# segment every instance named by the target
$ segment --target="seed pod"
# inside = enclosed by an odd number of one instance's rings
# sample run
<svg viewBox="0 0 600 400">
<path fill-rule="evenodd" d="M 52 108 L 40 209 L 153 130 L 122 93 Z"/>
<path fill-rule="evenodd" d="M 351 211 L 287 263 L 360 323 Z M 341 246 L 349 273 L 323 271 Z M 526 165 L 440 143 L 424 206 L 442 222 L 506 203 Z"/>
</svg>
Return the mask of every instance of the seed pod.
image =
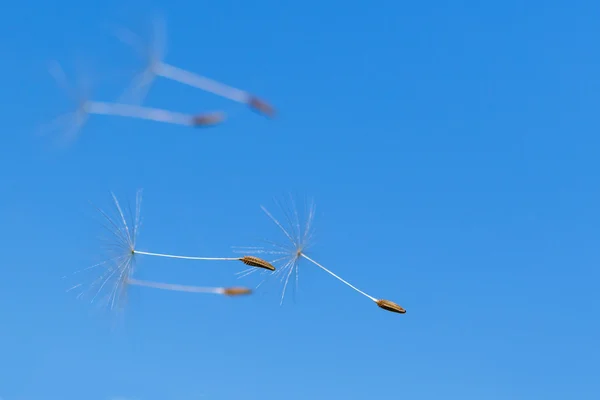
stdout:
<svg viewBox="0 0 600 400">
<path fill-rule="evenodd" d="M 402 314 L 406 313 L 406 310 L 399 305 L 393 302 L 388 300 L 381 299 L 376 302 L 379 307 L 385 310 L 392 312 L 400 313 Z"/>
<path fill-rule="evenodd" d="M 239 259 L 239 260 L 243 262 L 244 264 L 255 267 L 267 269 L 272 271 L 276 270 L 274 266 L 268 262 L 260 258 L 252 256 L 245 256 Z"/>
<path fill-rule="evenodd" d="M 274 117 L 275 115 L 275 110 L 271 105 L 260 99 L 254 96 L 250 96 L 250 97 L 247 103 L 253 109 L 270 117 Z"/>
<path fill-rule="evenodd" d="M 196 127 L 204 127 L 211 126 L 221 123 L 225 118 L 225 114 L 221 112 L 212 112 L 214 113 L 199 114 L 193 117 L 192 125 Z"/>
<path fill-rule="evenodd" d="M 223 290 L 223 294 L 229 296 L 248 295 L 252 293 L 252 290 L 247 288 L 241 287 L 233 287 L 229 288 L 224 288 Z"/>
</svg>

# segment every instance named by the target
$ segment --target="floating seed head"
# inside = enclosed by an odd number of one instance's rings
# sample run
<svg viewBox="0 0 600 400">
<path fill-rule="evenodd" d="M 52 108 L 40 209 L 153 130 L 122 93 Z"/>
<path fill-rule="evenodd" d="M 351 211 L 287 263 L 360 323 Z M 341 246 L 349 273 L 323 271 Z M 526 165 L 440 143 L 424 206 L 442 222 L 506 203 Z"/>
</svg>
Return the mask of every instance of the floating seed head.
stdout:
<svg viewBox="0 0 600 400">
<path fill-rule="evenodd" d="M 263 211 L 284 235 L 287 240 L 281 243 L 265 239 L 266 247 L 238 247 L 238 251 L 244 254 L 266 254 L 273 257 L 269 262 L 277 267 L 274 273 L 270 274 L 258 284 L 257 289 L 268 280 L 275 277 L 282 283 L 281 301 L 282 305 L 291 278 L 295 283 L 296 292 L 298 288 L 299 266 L 301 260 L 305 255 L 305 251 L 311 246 L 313 235 L 313 221 L 315 213 L 315 207 L 313 202 L 306 199 L 303 212 L 299 212 L 293 197 L 288 198 L 274 199 L 284 217 L 281 222 L 272 215 L 265 207 L 261 207 Z M 256 273 L 259 269 L 250 269 L 241 273 L 245 276 Z"/>
<path fill-rule="evenodd" d="M 271 105 L 260 99 L 252 95 L 248 101 L 248 105 L 255 110 L 268 116 L 272 118 L 273 117 L 275 116 L 275 110 Z"/>
<path fill-rule="evenodd" d="M 231 296 L 248 295 L 252 293 L 252 290 L 248 288 L 242 287 L 233 287 L 229 288 L 224 288 L 223 290 L 223 294 L 229 296 Z"/>
<path fill-rule="evenodd" d="M 393 312 L 404 314 L 407 311 L 399 305 L 393 302 L 388 300 L 381 299 L 376 301 L 376 304 L 381 308 L 388 311 Z"/>
<path fill-rule="evenodd" d="M 209 113 L 199 114 L 193 117 L 192 125 L 196 127 L 202 127 L 213 126 L 218 124 L 225 120 L 225 114 L 221 112 L 215 112 Z"/>
<path fill-rule="evenodd" d="M 109 234 L 106 242 L 107 258 L 103 261 L 94 265 L 75 272 L 75 274 L 86 271 L 99 271 L 89 286 L 81 282 L 70 289 L 82 290 L 78 296 L 91 295 L 91 302 L 95 303 L 97 299 L 100 304 L 106 306 L 111 310 L 122 311 L 126 300 L 130 280 L 136 267 L 135 246 L 141 223 L 140 209 L 141 205 L 142 192 L 138 190 L 134 210 L 130 207 L 122 208 L 116 197 L 112 195 L 114 206 L 115 216 L 111 216 L 106 212 L 98 208 L 104 220 L 104 226 Z"/>
<path fill-rule="evenodd" d="M 260 258 L 252 256 L 245 256 L 241 258 L 240 257 L 240 261 L 247 265 L 255 267 L 267 269 L 271 271 L 275 271 L 275 267 L 271 264 L 268 262 Z"/>
<path fill-rule="evenodd" d="M 73 109 L 55 118 L 50 122 L 39 128 L 39 134 L 48 134 L 59 131 L 61 136 L 60 144 L 65 145 L 69 144 L 75 140 L 82 128 L 88 120 L 89 116 L 89 100 L 91 92 L 91 86 L 89 80 L 78 74 L 73 84 L 70 83 L 65 73 L 60 64 L 56 61 L 52 61 L 49 65 L 49 72 L 63 93 L 65 93 L 73 105 Z"/>
</svg>

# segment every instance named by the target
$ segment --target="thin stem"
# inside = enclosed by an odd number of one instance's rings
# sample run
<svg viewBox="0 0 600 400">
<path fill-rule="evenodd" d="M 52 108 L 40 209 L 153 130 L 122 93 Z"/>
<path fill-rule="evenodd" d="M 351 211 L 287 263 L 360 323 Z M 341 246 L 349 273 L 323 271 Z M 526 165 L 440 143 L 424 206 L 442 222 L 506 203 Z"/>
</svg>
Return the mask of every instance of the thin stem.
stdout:
<svg viewBox="0 0 600 400">
<path fill-rule="evenodd" d="M 216 95 L 221 96 L 240 103 L 247 103 L 249 98 L 248 93 L 244 91 L 224 84 L 216 81 L 182 69 L 162 62 L 156 66 L 156 74 L 168 79 L 174 80 L 186 85 L 210 92 Z"/>
<path fill-rule="evenodd" d="M 320 264 L 303 253 L 300 254 L 300 255 L 328 273 L 355 290 L 375 302 L 377 302 L 377 299 L 371 296 L 357 288 L 337 275 Z"/>
<path fill-rule="evenodd" d="M 232 258 L 210 257 L 199 257 L 185 256 L 165 254 L 148 252 L 134 250 L 133 253 L 143 255 L 171 258 L 179 259 L 196 260 L 219 261 L 240 261 L 240 258 L 236 257 Z"/>
<path fill-rule="evenodd" d="M 127 283 L 131 285 L 146 287 L 165 290 L 186 292 L 201 293 L 224 294 L 224 288 L 208 287 L 191 286 L 174 284 L 170 284 L 155 282 L 145 281 L 129 278 Z"/>
<path fill-rule="evenodd" d="M 195 116 L 161 109 L 124 104 L 92 101 L 86 102 L 86 111 L 91 114 L 107 115 L 127 117 L 149 120 L 160 122 L 176 124 L 190 126 L 194 125 L 194 117 Z"/>
</svg>

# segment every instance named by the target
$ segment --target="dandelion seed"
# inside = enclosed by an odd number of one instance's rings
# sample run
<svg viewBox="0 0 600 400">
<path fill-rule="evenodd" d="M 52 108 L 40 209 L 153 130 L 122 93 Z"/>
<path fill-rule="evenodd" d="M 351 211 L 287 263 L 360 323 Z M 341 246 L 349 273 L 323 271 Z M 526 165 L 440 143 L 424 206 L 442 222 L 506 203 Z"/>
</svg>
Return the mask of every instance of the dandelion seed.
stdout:
<svg viewBox="0 0 600 400">
<path fill-rule="evenodd" d="M 45 130 L 53 130 L 62 125 L 67 124 L 65 138 L 71 140 L 76 136 L 83 127 L 91 114 L 132 118 L 179 125 L 200 127 L 216 125 L 226 119 L 223 112 L 215 112 L 193 115 L 168 110 L 128 104 L 96 101 L 90 100 L 87 93 L 80 93 L 69 86 L 64 73 L 59 64 L 55 62 L 51 64 L 50 71 L 56 81 L 69 95 L 76 104 L 76 110 L 65 114 L 58 117 L 47 126 Z"/>
<path fill-rule="evenodd" d="M 227 85 L 217 81 L 163 62 L 166 52 L 165 39 L 166 35 L 165 22 L 161 19 L 155 19 L 154 24 L 154 39 L 148 46 L 134 33 L 126 29 L 119 29 L 116 33 L 117 37 L 123 42 L 134 48 L 147 63 L 146 67 L 135 77 L 132 83 L 121 98 L 127 98 L 136 103 L 142 102 L 156 77 L 161 77 L 220 96 L 239 103 L 245 104 L 254 110 L 269 117 L 274 117 L 276 113 L 274 108 L 265 101 L 245 91 Z"/>
<path fill-rule="evenodd" d="M 179 259 L 202 261 L 241 261 L 248 265 L 258 268 L 262 268 L 274 271 L 276 269 L 269 263 L 257 257 L 250 256 L 238 257 L 210 257 L 188 256 L 167 254 L 147 252 L 144 251 L 132 250 L 133 253 L 143 255 L 149 256 L 170 258 Z"/>
<path fill-rule="evenodd" d="M 137 256 L 150 256 L 177 259 L 208 261 L 241 261 L 256 268 L 270 269 L 275 267 L 260 258 L 248 256 L 244 257 L 209 257 L 187 256 L 149 252 L 137 250 L 137 240 L 141 223 L 141 210 L 142 190 L 136 194 L 135 212 L 129 206 L 127 214 L 113 193 L 112 195 L 113 203 L 117 217 L 112 217 L 106 212 L 97 208 L 103 218 L 105 228 L 110 235 L 107 245 L 109 255 L 108 259 L 85 269 L 75 272 L 75 274 L 85 271 L 103 267 L 103 272 L 90 285 L 89 291 L 94 293 L 91 301 L 95 302 L 98 296 L 112 309 L 123 304 L 128 285 L 146 286 L 154 285 L 151 287 L 174 290 L 184 290 L 202 292 L 213 293 L 213 292 L 230 296 L 248 294 L 245 288 L 212 288 L 186 287 L 163 283 L 142 281 L 133 278 L 137 260 Z M 83 284 L 76 284 L 70 290 L 82 288 Z M 79 297 L 87 293 L 81 293 Z"/>
<path fill-rule="evenodd" d="M 123 104 L 92 101 L 85 102 L 85 111 L 89 114 L 91 114 L 128 117 L 166 123 L 189 126 L 193 126 L 214 125 L 224 120 L 224 114 L 220 112 L 192 115 L 161 109 Z"/>
<path fill-rule="evenodd" d="M 202 293 L 224 295 L 231 296 L 246 295 L 252 293 L 251 289 L 240 287 L 227 288 L 219 287 L 206 287 L 172 284 L 139 280 L 130 278 L 127 283 L 130 285 L 172 291 L 195 293 Z"/>
<path fill-rule="evenodd" d="M 263 248 L 246 248 L 247 252 L 272 254 L 275 259 L 271 263 L 283 265 L 276 270 L 275 275 L 279 275 L 283 286 L 281 301 L 283 303 L 289 281 L 294 273 L 297 287 L 300 261 L 305 259 L 352 289 L 374 302 L 382 309 L 399 313 L 406 313 L 404 309 L 397 304 L 388 300 L 378 299 L 368 294 L 339 276 L 306 254 L 307 249 L 311 247 L 311 241 L 314 235 L 313 224 L 316 209 L 314 203 L 310 202 L 304 209 L 307 210 L 304 223 L 301 223 L 299 214 L 291 198 L 287 206 L 277 202 L 284 215 L 285 223 L 280 222 L 264 207 L 260 206 L 269 218 L 283 233 L 288 240 L 285 244 L 269 241 L 271 249 L 267 250 Z M 244 276 L 254 272 L 253 270 L 243 271 Z"/>
</svg>

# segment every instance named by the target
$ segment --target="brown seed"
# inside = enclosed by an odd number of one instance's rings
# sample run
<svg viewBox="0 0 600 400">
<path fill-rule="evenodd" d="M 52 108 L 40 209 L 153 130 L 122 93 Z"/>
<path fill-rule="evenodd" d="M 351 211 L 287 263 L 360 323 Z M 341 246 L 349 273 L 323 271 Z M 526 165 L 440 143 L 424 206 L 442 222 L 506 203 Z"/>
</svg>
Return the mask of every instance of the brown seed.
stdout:
<svg viewBox="0 0 600 400">
<path fill-rule="evenodd" d="M 252 256 L 245 256 L 239 259 L 239 260 L 246 264 L 247 265 L 255 267 L 267 269 L 272 271 L 276 270 L 274 266 L 268 262 L 260 258 Z"/>
<path fill-rule="evenodd" d="M 252 290 L 247 288 L 241 287 L 233 287 L 229 288 L 224 288 L 223 293 L 225 295 L 230 296 L 247 295 L 252 293 Z"/>
<path fill-rule="evenodd" d="M 220 112 L 215 112 L 213 113 L 199 114 L 193 117 L 192 124 L 196 127 L 203 127 L 215 125 L 223 121 L 225 117 L 224 113 Z"/>
<path fill-rule="evenodd" d="M 264 114 L 270 117 L 274 117 L 275 115 L 275 110 L 271 105 L 260 99 L 256 97 L 252 96 L 251 96 L 248 102 L 248 105 L 255 110 Z"/>
<path fill-rule="evenodd" d="M 399 305 L 391 301 L 382 299 L 376 302 L 379 307 L 383 309 L 391 312 L 402 313 L 402 314 L 406 313 L 406 310 Z"/>
</svg>

